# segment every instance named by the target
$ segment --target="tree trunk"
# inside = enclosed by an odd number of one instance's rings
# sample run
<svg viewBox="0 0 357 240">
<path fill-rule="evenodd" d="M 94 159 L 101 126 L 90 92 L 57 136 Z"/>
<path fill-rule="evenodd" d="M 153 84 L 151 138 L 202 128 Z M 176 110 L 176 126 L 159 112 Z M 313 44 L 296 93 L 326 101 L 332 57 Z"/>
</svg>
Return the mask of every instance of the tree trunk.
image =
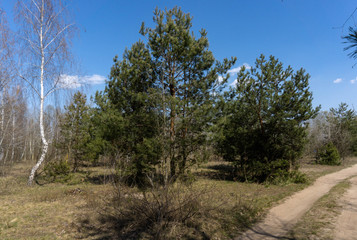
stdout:
<svg viewBox="0 0 357 240">
<path fill-rule="evenodd" d="M 4 160 L 4 152 L 3 141 L 5 137 L 4 125 L 5 117 L 5 99 L 4 101 L 5 95 L 5 86 L 3 86 L 3 90 L 1 98 L 1 139 L 2 137 L 0 144 L 0 160 Z"/>
<path fill-rule="evenodd" d="M 15 126 L 16 118 L 16 114 L 14 109 L 12 109 L 13 113 L 12 114 L 12 144 L 11 142 L 12 147 L 11 160 L 10 159 L 12 165 L 14 158 L 15 142 Z M 14 108 L 14 106 L 11 107 Z"/>
<path fill-rule="evenodd" d="M 32 169 L 28 180 L 28 185 L 32 185 L 34 180 L 35 174 L 38 168 L 40 167 L 44 160 L 46 156 L 48 149 L 48 143 L 45 137 L 44 127 L 43 118 L 43 110 L 44 100 L 45 99 L 41 98 L 40 117 L 40 129 L 42 144 L 43 144 L 42 148 L 42 152 L 39 160 L 36 164 Z M 43 93 L 43 83 L 41 80 L 41 96 Z"/>
<path fill-rule="evenodd" d="M 45 49 L 43 43 L 43 27 L 42 25 L 44 21 L 44 6 L 42 6 L 41 11 L 42 9 L 41 16 L 41 20 L 40 35 L 39 33 L 40 39 L 41 58 L 40 81 L 41 88 L 40 97 L 40 131 L 42 143 L 43 144 L 42 148 L 42 152 L 39 160 L 36 164 L 32 169 L 28 180 L 28 185 L 32 185 L 37 169 L 40 167 L 44 160 L 46 156 L 48 149 L 48 143 L 45 136 L 44 125 L 43 117 L 44 99 L 45 101 L 44 92 L 44 75 L 45 59 L 45 55 L 44 51 Z M 41 4 L 44 4 L 43 0 Z"/>
<path fill-rule="evenodd" d="M 175 136 L 175 103 L 171 103 L 170 122 L 170 166 L 170 174 L 171 178 L 175 177 L 176 173 L 175 153 L 175 142 L 174 144 Z M 174 84 L 170 84 L 170 94 L 173 100 L 175 100 L 176 93 Z"/>
</svg>

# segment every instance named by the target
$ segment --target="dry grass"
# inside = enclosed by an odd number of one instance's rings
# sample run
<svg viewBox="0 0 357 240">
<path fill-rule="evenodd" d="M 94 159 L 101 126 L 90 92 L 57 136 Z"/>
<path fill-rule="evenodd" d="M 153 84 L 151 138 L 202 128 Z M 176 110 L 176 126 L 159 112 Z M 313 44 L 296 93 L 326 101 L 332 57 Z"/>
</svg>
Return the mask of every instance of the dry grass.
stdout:
<svg viewBox="0 0 357 240">
<path fill-rule="evenodd" d="M 47 183 L 43 181 L 41 186 L 37 185 L 30 188 L 26 186 L 27 178 L 30 166 L 25 164 L 16 164 L 9 175 L 0 178 L 0 239 L 105 239 L 104 229 L 112 226 L 107 222 L 100 222 L 100 218 L 104 210 L 115 196 L 110 179 L 111 171 L 103 167 L 88 168 L 86 172 L 76 173 L 67 184 L 59 183 Z M 187 239 L 212 239 L 230 239 L 236 236 L 247 227 L 264 216 L 268 209 L 277 204 L 285 197 L 307 186 L 309 184 L 297 184 L 267 185 L 251 183 L 243 183 L 232 181 L 229 175 L 230 168 L 227 164 L 220 162 L 211 162 L 192 171 L 196 179 L 189 191 L 205 193 L 198 196 L 201 211 L 195 217 L 189 228 L 178 226 L 172 230 L 172 235 L 185 233 Z M 310 179 L 314 180 L 319 176 L 336 171 L 347 166 L 321 166 L 302 163 L 302 171 L 306 173 Z M 97 224 L 104 228 L 90 229 L 86 227 Z M 139 190 L 128 189 L 134 193 Z M 352 159 L 349 164 L 357 161 Z"/>
<path fill-rule="evenodd" d="M 312 158 L 305 158 L 301 160 L 300 165 L 300 171 L 306 174 L 312 182 L 313 181 L 317 179 L 317 178 L 327 174 L 335 172 L 351 166 L 355 164 L 357 164 L 357 157 L 349 157 L 342 161 L 342 163 L 340 166 L 336 166 L 322 165 L 315 164 L 315 160 Z"/>
<path fill-rule="evenodd" d="M 0 179 L 0 239 L 73 239 L 78 235 L 77 228 L 75 224 L 78 218 L 84 211 L 88 211 L 88 203 L 91 198 L 98 195 L 105 195 L 105 192 L 111 191 L 111 185 L 97 185 L 84 182 L 80 184 L 70 185 L 55 183 L 48 184 L 41 186 L 28 187 L 26 184 L 28 170 L 31 167 L 23 164 L 15 166 L 13 173 L 6 177 Z"/>
</svg>

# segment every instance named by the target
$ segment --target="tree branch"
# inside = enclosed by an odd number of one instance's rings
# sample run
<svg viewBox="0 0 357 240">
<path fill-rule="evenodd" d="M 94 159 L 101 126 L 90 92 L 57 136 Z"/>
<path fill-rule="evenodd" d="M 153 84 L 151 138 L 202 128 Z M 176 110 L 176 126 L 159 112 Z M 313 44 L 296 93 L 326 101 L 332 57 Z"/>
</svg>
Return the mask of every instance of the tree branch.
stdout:
<svg viewBox="0 0 357 240">
<path fill-rule="evenodd" d="M 66 26 L 61 30 L 60 30 L 52 40 L 50 40 L 50 42 L 46 44 L 46 47 L 45 45 L 44 50 L 54 41 L 58 38 L 57 37 L 67 29 L 73 25 L 75 24 L 70 24 Z"/>
<path fill-rule="evenodd" d="M 357 6 L 351 14 L 340 27 L 335 27 L 332 29 L 341 29 L 339 28 L 343 29 L 348 21 L 351 19 L 357 10 Z"/>
<path fill-rule="evenodd" d="M 20 77 L 21 78 L 28 83 L 38 96 L 41 97 L 41 96 L 38 91 L 34 86 L 28 79 L 21 75 L 19 75 Z"/>
<path fill-rule="evenodd" d="M 37 3 L 33 0 L 32 1 L 33 3 L 36 7 L 39 12 L 41 12 L 41 11 Z"/>
<path fill-rule="evenodd" d="M 26 4 L 24 4 L 21 0 L 21 2 L 23 6 L 24 7 L 25 7 L 27 11 L 31 13 L 34 18 L 39 22 L 37 23 L 41 23 L 41 22 L 35 14 L 28 8 Z"/>
</svg>

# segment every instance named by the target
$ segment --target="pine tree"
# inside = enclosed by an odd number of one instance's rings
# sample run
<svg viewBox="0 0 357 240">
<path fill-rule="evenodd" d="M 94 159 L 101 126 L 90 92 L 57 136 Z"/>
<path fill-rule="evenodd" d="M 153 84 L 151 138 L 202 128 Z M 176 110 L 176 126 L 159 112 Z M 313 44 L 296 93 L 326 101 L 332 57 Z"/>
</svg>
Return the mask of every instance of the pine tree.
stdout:
<svg viewBox="0 0 357 240">
<path fill-rule="evenodd" d="M 168 150 L 164 156 L 164 165 L 167 167 L 166 178 L 176 176 L 183 173 L 187 167 L 189 161 L 193 162 L 192 155 L 196 150 L 200 148 L 207 138 L 206 133 L 207 128 L 213 116 L 213 108 L 215 99 L 214 94 L 215 90 L 219 92 L 222 85 L 218 80 L 218 74 L 224 75 L 235 61 L 235 57 L 230 60 L 224 59 L 223 63 L 216 61 L 212 53 L 208 48 L 209 44 L 206 31 L 202 29 L 198 38 L 196 38 L 192 30 L 192 17 L 188 14 L 183 13 L 180 8 L 176 7 L 170 10 L 161 11 L 157 9 L 154 14 L 154 21 L 156 25 L 154 28 L 145 28 L 144 22 L 141 29 L 141 34 L 148 39 L 148 45 L 152 58 L 153 73 L 155 74 L 155 82 L 159 89 L 161 101 L 159 108 L 162 115 L 162 135 L 165 146 Z"/>
<path fill-rule="evenodd" d="M 161 145 L 158 137 L 159 113 L 155 103 L 155 96 L 157 93 L 157 89 L 155 85 L 155 75 L 152 70 L 151 56 L 144 43 L 139 41 L 132 46 L 130 50 L 126 50 L 121 61 L 115 57 L 109 80 L 103 94 L 97 94 L 97 104 L 107 114 L 100 117 L 107 125 L 106 129 L 110 126 L 110 131 L 104 131 L 104 137 L 122 156 L 129 163 L 125 167 L 126 177 L 138 184 L 144 184 L 146 180 L 147 175 L 151 176 L 155 166 L 161 158 Z M 110 116 L 108 114 L 109 110 Z"/>
<path fill-rule="evenodd" d="M 327 135 L 328 137 L 327 142 L 332 142 L 334 146 L 336 146 L 341 157 L 343 159 L 350 154 L 356 144 L 356 128 L 355 130 L 356 114 L 353 109 L 349 109 L 348 105 L 345 103 L 340 103 L 338 108 L 331 108 L 330 113 L 327 117 L 328 131 Z"/>
<path fill-rule="evenodd" d="M 81 163 L 86 159 L 87 152 L 87 145 L 90 139 L 89 130 L 89 108 L 86 103 L 86 95 L 80 92 L 74 93 L 71 103 L 67 106 L 65 106 L 65 112 L 63 117 L 61 120 L 61 128 L 62 140 L 60 144 L 65 151 L 68 156 L 68 159 L 72 161 L 73 166 L 72 171 L 76 172 Z"/>
<path fill-rule="evenodd" d="M 357 59 L 357 29 L 352 27 L 349 27 L 349 34 L 342 37 L 347 41 L 343 42 L 346 44 L 350 44 L 348 46 L 343 49 L 346 51 L 352 49 L 352 51 L 347 55 L 350 57 L 354 59 Z"/>
<path fill-rule="evenodd" d="M 250 180 L 263 181 L 289 172 L 292 168 L 297 167 L 296 161 L 302 152 L 306 136 L 306 121 L 316 115 L 319 108 L 312 108 L 312 94 L 309 89 L 308 81 L 309 75 L 302 69 L 294 72 L 290 66 L 284 70 L 282 63 L 272 56 L 267 61 L 262 54 L 256 61 L 255 67 L 248 70 L 244 66 L 238 74 L 236 88 L 232 88 L 226 96 L 226 103 L 223 111 L 225 115 L 220 124 L 221 131 L 219 137 L 219 149 L 225 159 L 234 163 L 241 175 Z"/>
<path fill-rule="evenodd" d="M 196 161 L 193 155 L 204 143 L 207 139 L 207 130 L 214 115 L 215 93 L 221 91 L 228 76 L 223 76 L 234 63 L 236 58 L 229 60 L 225 59 L 222 63 L 216 61 L 211 51 L 208 50 L 208 41 L 205 30 L 200 31 L 200 37 L 196 38 L 191 30 L 192 24 L 192 18 L 189 14 L 185 14 L 176 7 L 171 10 L 161 11 L 156 9 L 154 19 L 156 27 L 152 28 L 146 28 L 143 23 L 140 32 L 147 40 L 146 44 L 140 41 L 134 44 L 130 50 L 126 50 L 122 60 L 115 58 L 107 86 L 104 92 L 97 94 L 96 99 L 97 109 L 103 116 L 96 114 L 106 126 L 103 129 L 103 137 L 116 149 L 130 162 L 129 172 L 137 180 L 151 172 L 160 162 L 165 180 L 176 179 L 178 175 L 183 174 L 189 165 Z M 225 81 L 217 81 L 220 74 Z M 110 116 L 105 115 L 107 111 L 111 112 Z M 110 132 L 104 133 L 109 128 Z"/>
<path fill-rule="evenodd" d="M 339 153 L 337 149 L 332 142 L 327 143 L 327 144 L 320 148 L 316 159 L 318 164 L 331 165 L 340 165 L 341 163 L 341 161 Z"/>
</svg>

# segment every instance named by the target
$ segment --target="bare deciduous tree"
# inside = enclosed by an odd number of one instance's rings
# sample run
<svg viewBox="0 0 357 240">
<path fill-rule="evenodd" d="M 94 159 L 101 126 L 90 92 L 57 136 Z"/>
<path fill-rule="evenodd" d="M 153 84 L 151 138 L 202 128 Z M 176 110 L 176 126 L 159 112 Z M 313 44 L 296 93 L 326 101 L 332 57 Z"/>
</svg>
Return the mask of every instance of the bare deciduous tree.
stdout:
<svg viewBox="0 0 357 240">
<path fill-rule="evenodd" d="M 9 101 L 9 97 L 8 90 L 10 88 L 10 84 L 14 79 L 14 40 L 13 35 L 8 25 L 6 14 L 6 12 L 0 8 L 0 166 L 2 166 L 2 174 L 4 174 L 5 166 L 10 164 L 14 158 L 15 153 L 12 154 L 15 150 L 14 146 L 15 142 L 15 135 L 14 126 L 16 122 L 16 119 L 12 110 L 16 109 L 14 101 Z M 11 161 L 7 158 L 9 149 L 12 149 L 11 155 Z M 5 111 L 6 107 L 7 109 L 11 108 L 11 112 Z M 10 130 L 12 127 L 12 135 L 8 135 Z M 5 142 L 10 139 L 12 143 Z M 13 109 L 10 106 L 14 107 Z"/>
<path fill-rule="evenodd" d="M 14 71 L 13 64 L 13 46 L 14 44 L 11 32 L 8 26 L 7 17 L 6 19 L 6 14 L 0 7 L 0 89 L 3 89 L 12 78 L 13 76 L 13 69 Z"/>
<path fill-rule="evenodd" d="M 44 109 L 45 99 L 52 93 L 61 87 L 61 76 L 67 66 L 70 57 L 69 50 L 70 41 L 72 37 L 72 31 L 74 28 L 74 24 L 70 22 L 70 18 L 68 14 L 67 8 L 63 1 L 59 0 L 18 0 L 16 7 L 17 19 L 20 26 L 21 26 L 19 35 L 23 41 L 25 53 L 22 57 L 24 57 L 26 65 L 26 74 L 19 74 L 21 78 L 29 84 L 40 100 L 40 111 L 39 116 L 40 128 L 40 132 L 42 143 L 42 152 L 38 161 L 32 169 L 27 184 L 32 185 L 36 172 L 45 159 L 49 145 L 45 134 L 44 117 Z"/>
</svg>

